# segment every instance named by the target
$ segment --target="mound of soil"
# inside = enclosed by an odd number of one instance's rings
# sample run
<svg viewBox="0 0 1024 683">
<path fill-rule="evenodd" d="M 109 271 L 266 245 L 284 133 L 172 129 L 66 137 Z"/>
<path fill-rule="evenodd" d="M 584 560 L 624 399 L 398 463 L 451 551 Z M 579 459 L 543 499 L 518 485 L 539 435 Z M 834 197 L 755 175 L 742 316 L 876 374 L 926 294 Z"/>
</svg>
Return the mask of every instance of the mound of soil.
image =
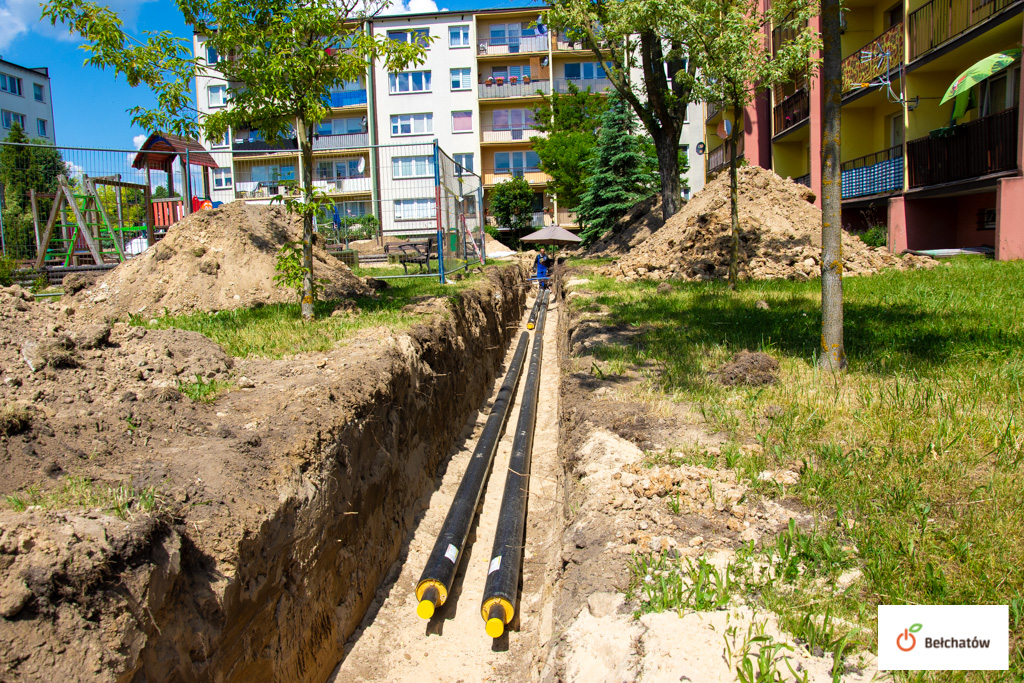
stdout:
<svg viewBox="0 0 1024 683">
<path fill-rule="evenodd" d="M 277 252 L 286 242 L 301 240 L 301 219 L 287 214 L 284 208 L 233 202 L 217 208 L 198 212 L 172 226 L 162 240 L 142 254 L 123 263 L 73 296 L 71 305 L 93 319 L 121 319 L 132 313 L 155 317 L 165 312 L 176 315 L 202 311 L 227 310 L 271 303 L 294 302 L 297 296 L 293 290 L 275 286 L 274 279 Z M 369 288 L 345 265 L 314 244 L 314 277 L 326 280 L 322 296 L 333 299 L 369 294 Z"/>
<path fill-rule="evenodd" d="M 626 253 L 647 239 L 665 223 L 662 213 L 661 194 L 656 194 L 640 202 L 617 221 L 609 232 L 590 246 L 584 254 L 589 257 L 611 256 Z"/>
<path fill-rule="evenodd" d="M 813 195 L 809 189 L 759 167 L 750 166 L 739 169 L 740 279 L 807 279 L 820 274 L 821 231 L 822 213 L 812 205 Z M 603 274 L 632 279 L 637 278 L 703 280 L 727 278 L 729 268 L 731 223 L 729 178 L 724 172 L 711 182 L 676 214 L 648 238 L 632 247 L 618 263 L 603 269 Z M 912 255 L 898 257 L 881 248 L 873 248 L 844 232 L 842 244 L 845 276 L 867 274 L 886 268 L 904 269 L 935 266 L 932 258 Z"/>
<path fill-rule="evenodd" d="M 778 363 L 774 358 L 762 352 L 752 352 L 744 350 L 736 354 L 730 362 L 724 365 L 714 374 L 714 378 L 724 386 L 735 386 L 739 385 L 756 386 L 775 383 L 777 379 Z"/>
<path fill-rule="evenodd" d="M 485 249 L 487 254 L 505 252 L 515 251 L 490 235 L 485 233 Z"/>
</svg>

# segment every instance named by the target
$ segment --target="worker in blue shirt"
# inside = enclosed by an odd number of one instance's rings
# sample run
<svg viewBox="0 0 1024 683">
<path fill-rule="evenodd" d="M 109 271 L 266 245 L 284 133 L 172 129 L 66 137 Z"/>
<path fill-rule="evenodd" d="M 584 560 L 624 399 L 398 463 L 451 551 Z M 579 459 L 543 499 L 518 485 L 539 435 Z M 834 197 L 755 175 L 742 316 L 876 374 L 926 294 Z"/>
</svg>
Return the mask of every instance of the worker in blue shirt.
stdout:
<svg viewBox="0 0 1024 683">
<path fill-rule="evenodd" d="M 534 260 L 535 276 L 541 289 L 548 289 L 549 270 L 553 264 L 553 259 L 547 254 L 546 247 L 542 246 Z"/>
</svg>

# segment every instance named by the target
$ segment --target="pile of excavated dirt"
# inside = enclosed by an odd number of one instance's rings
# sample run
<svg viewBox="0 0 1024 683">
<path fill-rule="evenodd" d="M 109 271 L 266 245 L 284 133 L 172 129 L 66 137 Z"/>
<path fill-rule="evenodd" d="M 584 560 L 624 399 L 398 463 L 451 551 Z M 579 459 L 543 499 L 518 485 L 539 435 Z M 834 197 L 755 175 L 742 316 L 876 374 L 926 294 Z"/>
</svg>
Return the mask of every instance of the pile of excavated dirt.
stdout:
<svg viewBox="0 0 1024 683">
<path fill-rule="evenodd" d="M 515 251 L 490 235 L 485 233 L 485 250 L 487 254 L 507 252 Z"/>
<path fill-rule="evenodd" d="M 70 304 L 93 319 L 121 319 L 132 313 L 154 318 L 165 312 L 177 315 L 201 311 L 227 310 L 264 304 L 296 301 L 296 291 L 274 285 L 277 251 L 287 242 L 301 240 L 301 219 L 287 214 L 284 208 L 233 202 L 217 208 L 198 212 L 172 226 L 162 240 L 142 254 L 127 261 L 87 286 L 73 297 Z M 371 289 L 344 264 L 314 244 L 314 278 L 326 280 L 322 295 L 329 300 L 369 294 Z"/>
<path fill-rule="evenodd" d="M 820 275 L 822 213 L 811 202 L 813 195 L 809 189 L 759 167 L 750 166 L 739 169 L 740 279 L 807 279 Z M 731 235 L 730 191 L 728 174 L 720 174 L 649 238 L 633 245 L 620 261 L 603 269 L 602 274 L 628 279 L 641 278 L 695 280 L 722 279 L 728 277 Z M 934 266 L 936 262 L 928 257 L 909 255 L 898 257 L 881 248 L 872 248 L 844 231 L 842 243 L 845 276 L 869 274 L 885 268 L 909 269 Z"/>
<path fill-rule="evenodd" d="M 664 225 L 660 192 L 640 202 L 617 221 L 609 232 L 590 246 L 584 254 L 588 257 L 601 257 L 627 253 L 632 249 L 650 237 L 653 233 Z"/>
</svg>

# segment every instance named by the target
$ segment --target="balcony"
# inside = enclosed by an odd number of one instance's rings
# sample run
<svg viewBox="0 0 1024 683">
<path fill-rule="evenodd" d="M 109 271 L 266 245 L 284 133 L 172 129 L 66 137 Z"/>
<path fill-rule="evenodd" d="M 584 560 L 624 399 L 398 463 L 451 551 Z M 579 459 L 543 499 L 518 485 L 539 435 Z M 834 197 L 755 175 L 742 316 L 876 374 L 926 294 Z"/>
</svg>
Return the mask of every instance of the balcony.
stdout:
<svg viewBox="0 0 1024 683">
<path fill-rule="evenodd" d="M 774 132 L 776 136 L 802 123 L 808 119 L 810 110 L 810 103 L 807 89 L 801 89 L 791 95 L 775 106 L 773 111 L 774 119 Z"/>
<path fill-rule="evenodd" d="M 707 110 L 706 121 L 710 121 L 712 119 L 724 110 L 724 106 L 723 103 L 715 102 L 707 102 Z"/>
<path fill-rule="evenodd" d="M 548 215 L 546 211 L 541 211 L 539 212 L 532 212 L 530 226 L 532 228 L 541 228 L 545 227 L 545 216 Z M 485 217 L 485 224 L 493 226 L 498 226 L 497 219 L 491 214 L 487 214 Z"/>
<path fill-rule="evenodd" d="M 338 108 L 361 105 L 367 105 L 367 92 L 365 88 L 360 90 L 349 90 L 337 92 L 330 92 L 329 97 L 325 98 L 325 104 L 333 108 Z"/>
<path fill-rule="evenodd" d="M 729 144 L 725 143 L 708 152 L 707 159 L 707 166 L 706 175 L 708 177 L 729 166 L 730 160 Z M 738 141 L 737 148 L 737 159 L 743 158 L 744 144 L 744 138 L 741 137 Z"/>
<path fill-rule="evenodd" d="M 313 151 L 324 151 L 339 150 L 368 147 L 369 139 L 368 133 L 357 133 L 353 134 L 324 135 L 314 136 L 313 143 Z"/>
<path fill-rule="evenodd" d="M 934 0 L 909 14 L 910 61 L 913 61 L 933 50 L 951 41 L 1010 6 L 1018 4 L 1020 0 Z"/>
<path fill-rule="evenodd" d="M 559 208 L 557 214 L 557 224 L 561 226 L 578 226 L 578 221 L 577 216 L 575 211 L 567 209 Z"/>
<path fill-rule="evenodd" d="M 268 199 L 276 197 L 297 196 L 301 191 L 293 181 L 263 182 L 235 181 L 234 186 L 235 199 Z"/>
<path fill-rule="evenodd" d="M 494 82 L 489 85 L 485 83 L 478 85 L 478 93 L 479 99 L 493 99 L 536 96 L 550 94 L 551 81 L 531 79 L 528 83 L 525 79 L 514 83 L 506 81 L 500 84 Z"/>
<path fill-rule="evenodd" d="M 892 27 L 878 38 L 855 52 L 844 60 L 842 68 L 844 93 L 871 81 L 877 77 L 891 71 L 903 63 L 904 47 L 903 21 Z M 865 53 L 870 54 L 870 58 L 866 59 L 862 58 Z M 889 53 L 887 59 L 883 53 Z"/>
<path fill-rule="evenodd" d="M 851 160 L 841 165 L 842 199 L 847 199 L 903 190 L 904 165 L 902 144 L 876 153 Z"/>
<path fill-rule="evenodd" d="M 484 185 L 494 185 L 505 181 L 510 180 L 514 177 L 521 177 L 527 180 L 528 183 L 535 185 L 546 184 L 550 178 L 538 168 L 491 168 L 484 169 L 483 180 Z"/>
<path fill-rule="evenodd" d="M 536 136 L 546 136 L 546 133 L 535 129 L 532 124 L 508 124 L 504 125 L 482 124 L 481 129 L 482 137 L 481 142 L 529 142 L 531 137 Z"/>
<path fill-rule="evenodd" d="M 907 146 L 907 161 L 909 169 L 909 187 L 913 188 L 972 179 L 996 173 L 1015 170 L 1018 132 L 1018 108 L 1014 107 L 969 123 L 935 131 L 928 137 L 910 141 Z"/>
<path fill-rule="evenodd" d="M 330 179 L 318 179 L 313 181 L 314 187 L 319 190 L 331 194 L 364 193 L 371 193 L 370 177 L 365 177 L 346 178 Z"/>
<path fill-rule="evenodd" d="M 478 38 L 478 55 L 502 55 L 541 52 L 548 52 L 550 45 L 550 39 L 549 34 L 530 36 L 516 36 L 485 38 Z"/>
<path fill-rule="evenodd" d="M 589 88 L 591 92 L 597 93 L 605 91 L 612 87 L 610 79 L 605 78 L 593 78 L 589 79 L 555 79 L 554 84 L 555 92 L 562 94 L 569 92 L 570 83 L 583 92 Z"/>
<path fill-rule="evenodd" d="M 793 182 L 797 184 L 802 185 L 809 188 L 811 187 L 811 177 L 810 173 L 804 175 L 793 178 Z"/>
</svg>

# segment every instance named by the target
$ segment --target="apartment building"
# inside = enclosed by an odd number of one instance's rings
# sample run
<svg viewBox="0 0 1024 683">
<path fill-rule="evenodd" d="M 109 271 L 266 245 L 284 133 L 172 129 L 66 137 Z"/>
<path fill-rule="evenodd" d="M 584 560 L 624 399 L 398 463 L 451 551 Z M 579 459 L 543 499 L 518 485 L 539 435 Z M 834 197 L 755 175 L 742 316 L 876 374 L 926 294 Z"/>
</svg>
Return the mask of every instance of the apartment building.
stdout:
<svg viewBox="0 0 1024 683">
<path fill-rule="evenodd" d="M 14 123 L 18 123 L 29 138 L 36 138 L 55 144 L 54 121 L 50 80 L 47 67 L 28 68 L 0 59 L 0 123 L 3 129 L 2 135 L 5 139 Z"/>
<path fill-rule="evenodd" d="M 939 103 L 956 77 L 985 56 L 1020 46 L 1024 37 L 1023 0 L 857 0 L 846 5 L 843 36 L 842 185 L 843 226 L 855 230 L 886 224 L 891 251 L 991 247 L 1002 260 L 1024 257 L 1024 161 L 1020 97 L 1022 74 L 1019 62 L 976 85 L 958 107 L 956 100 Z M 820 159 L 822 120 L 820 85 L 816 77 L 798 78 L 791 84 L 763 94 L 742 113 L 742 155 L 749 161 L 805 184 L 821 197 Z M 735 114 L 709 104 L 706 114 L 705 136 L 708 148 L 708 175 L 723 169 L 728 162 L 727 151 L 714 131 L 723 117 L 736 121 Z M 788 38 L 778 29 L 770 35 L 774 45 Z"/>
<path fill-rule="evenodd" d="M 435 211 L 433 141 L 463 169 L 479 175 L 482 181 L 482 208 L 467 200 L 467 211 L 488 213 L 490 191 L 499 183 L 516 176 L 525 178 L 534 189 L 533 222 L 537 226 L 555 223 L 573 227 L 576 218 L 544 190 L 549 179 L 541 170 L 529 138 L 542 134 L 534 128 L 532 110 L 546 94 L 567 92 L 570 84 L 604 93 L 611 87 L 602 67 L 588 50 L 550 31 L 542 22 L 542 7 L 377 17 L 366 28 L 379 36 L 426 45 L 425 61 L 401 73 L 389 73 L 379 64 L 372 65 L 365 78 L 331 92 L 332 117 L 321 124 L 314 146 L 316 183 L 336 200 L 339 210 L 353 217 L 372 212 L 380 218 L 385 232 L 411 234 L 430 232 Z M 301 177 L 296 140 L 271 145 L 250 131 L 234 131 L 223 140 L 207 145 L 222 167 L 212 172 L 213 201 L 267 201 L 274 194 L 286 191 L 286 181 Z M 206 49 L 202 36 L 194 37 L 195 53 L 205 58 L 210 70 L 197 79 L 197 100 L 201 116 L 227 104 L 224 98 L 226 85 L 216 72 L 217 55 Z M 685 126 L 682 143 L 690 158 L 689 187 L 695 191 L 704 185 L 703 158 L 694 152 L 702 133 L 700 106 L 694 105 L 692 123 Z"/>
</svg>

